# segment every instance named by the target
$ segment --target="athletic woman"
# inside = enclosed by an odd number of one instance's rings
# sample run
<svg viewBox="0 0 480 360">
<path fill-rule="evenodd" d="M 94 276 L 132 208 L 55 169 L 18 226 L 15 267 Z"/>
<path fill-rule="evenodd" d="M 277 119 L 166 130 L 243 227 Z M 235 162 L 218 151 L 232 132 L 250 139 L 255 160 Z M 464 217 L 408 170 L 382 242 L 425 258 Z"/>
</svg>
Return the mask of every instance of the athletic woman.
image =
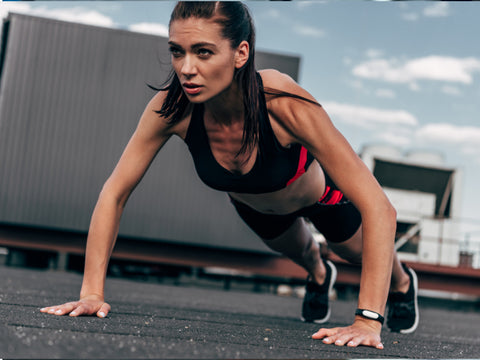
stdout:
<svg viewBox="0 0 480 360">
<path fill-rule="evenodd" d="M 400 263 L 394 249 L 396 213 L 375 178 L 332 123 L 325 111 L 311 95 L 286 75 L 274 70 L 256 71 L 254 65 L 255 32 L 249 10 L 240 2 L 179 2 L 172 13 L 169 26 L 169 42 L 173 71 L 167 87 L 158 92 L 148 104 L 133 135 L 115 169 L 103 187 L 92 217 L 87 244 L 84 277 L 79 301 L 41 309 L 46 313 L 71 316 L 88 315 L 107 316 L 111 306 L 104 301 L 104 285 L 108 263 L 117 236 L 121 214 L 130 195 L 143 176 L 155 156 L 171 136 L 176 135 L 184 140 L 191 152 L 199 177 L 212 188 L 227 192 L 238 213 L 269 247 L 285 255 L 306 269 L 310 273 L 302 310 L 303 321 L 323 323 L 330 317 L 328 294 L 335 282 L 336 270 L 332 262 L 321 260 L 319 248 L 306 226 L 304 218 L 308 218 L 325 237 L 330 248 L 341 257 L 353 263 L 362 264 L 359 298 L 353 324 L 349 326 L 319 330 L 313 337 L 329 344 L 353 346 L 364 345 L 383 349 L 380 336 L 387 301 L 389 297 L 388 327 L 393 331 L 410 332 L 415 330 L 418 322 L 415 273 Z"/>
</svg>

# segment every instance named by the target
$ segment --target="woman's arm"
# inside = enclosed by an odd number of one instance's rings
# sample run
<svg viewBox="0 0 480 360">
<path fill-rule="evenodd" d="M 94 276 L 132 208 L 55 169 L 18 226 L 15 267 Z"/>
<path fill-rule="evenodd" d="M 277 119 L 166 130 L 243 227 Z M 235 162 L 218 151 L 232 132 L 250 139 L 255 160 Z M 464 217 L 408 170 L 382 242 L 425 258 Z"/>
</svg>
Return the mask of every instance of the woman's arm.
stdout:
<svg viewBox="0 0 480 360">
<path fill-rule="evenodd" d="M 371 172 L 353 150 L 341 133 L 336 129 L 322 107 L 304 101 L 286 97 L 279 97 L 269 100 L 269 112 L 292 141 L 303 145 L 312 153 L 334 182 L 359 210 L 362 216 L 363 240 L 362 269 L 358 307 L 384 314 L 386 301 L 388 296 L 394 250 L 394 243 L 396 224 L 396 212 Z M 286 76 L 279 73 L 272 73 L 265 76 L 265 86 L 276 88 L 314 100 L 313 97 Z M 341 334 L 343 340 L 361 329 L 367 334 L 369 329 L 379 335 L 381 328 L 380 323 L 356 316 L 354 325 L 340 330 L 336 329 L 335 334 Z M 371 334 L 365 337 L 363 344 L 368 345 L 373 344 Z M 318 336 L 331 336 L 332 332 L 324 333 Z"/>
<path fill-rule="evenodd" d="M 100 194 L 92 216 L 87 239 L 84 276 L 79 301 L 71 302 L 64 304 L 45 308 L 40 311 L 60 315 L 70 314 L 72 316 L 96 314 L 101 317 L 106 316 L 111 307 L 104 302 L 104 286 L 108 263 L 116 241 L 122 212 L 130 195 L 145 173 L 157 153 L 169 138 L 173 131 L 165 119 L 159 117 L 154 111 L 161 108 L 165 93 L 158 93 L 149 103 L 140 119 L 139 123 L 114 170 L 104 185 Z"/>
</svg>

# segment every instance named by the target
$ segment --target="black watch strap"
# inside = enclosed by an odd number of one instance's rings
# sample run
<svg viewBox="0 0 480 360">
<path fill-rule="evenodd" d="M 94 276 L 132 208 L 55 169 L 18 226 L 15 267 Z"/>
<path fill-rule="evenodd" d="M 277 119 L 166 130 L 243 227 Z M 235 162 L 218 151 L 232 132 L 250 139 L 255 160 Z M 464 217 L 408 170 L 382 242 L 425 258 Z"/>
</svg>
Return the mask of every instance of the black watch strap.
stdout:
<svg viewBox="0 0 480 360">
<path fill-rule="evenodd" d="M 375 320 L 379 322 L 383 325 L 384 321 L 384 317 L 378 313 L 370 310 L 364 309 L 356 309 L 355 314 L 356 315 L 363 317 L 367 319 Z"/>
</svg>

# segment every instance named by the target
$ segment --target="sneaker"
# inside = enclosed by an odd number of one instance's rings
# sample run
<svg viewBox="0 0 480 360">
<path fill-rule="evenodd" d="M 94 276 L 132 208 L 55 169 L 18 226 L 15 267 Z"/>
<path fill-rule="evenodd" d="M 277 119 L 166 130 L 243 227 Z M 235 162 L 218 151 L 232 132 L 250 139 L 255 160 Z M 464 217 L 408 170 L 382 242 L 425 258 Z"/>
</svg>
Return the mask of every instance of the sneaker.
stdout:
<svg viewBox="0 0 480 360">
<path fill-rule="evenodd" d="M 410 284 L 407 293 L 395 292 L 389 294 L 388 301 L 388 306 L 387 325 L 391 331 L 406 334 L 414 332 L 418 326 L 419 320 L 418 303 L 417 299 L 418 287 L 418 280 L 415 272 L 411 269 L 402 264 L 406 272 L 410 278 Z"/>
<path fill-rule="evenodd" d="M 332 262 L 328 260 L 324 262 L 326 269 L 326 275 L 325 282 L 321 285 L 319 285 L 314 281 L 307 279 L 306 290 L 302 307 L 302 321 L 307 322 L 322 323 L 327 322 L 330 316 L 329 293 L 331 292 L 336 279 L 337 273 L 336 268 Z"/>
</svg>

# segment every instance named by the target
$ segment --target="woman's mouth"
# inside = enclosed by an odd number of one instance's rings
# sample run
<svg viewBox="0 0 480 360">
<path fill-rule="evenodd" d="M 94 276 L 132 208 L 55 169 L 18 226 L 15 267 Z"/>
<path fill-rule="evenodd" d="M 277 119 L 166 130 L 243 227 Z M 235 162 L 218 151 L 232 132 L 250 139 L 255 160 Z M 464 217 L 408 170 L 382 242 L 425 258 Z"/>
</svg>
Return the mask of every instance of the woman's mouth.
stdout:
<svg viewBox="0 0 480 360">
<path fill-rule="evenodd" d="M 194 95 L 199 93 L 201 90 L 202 86 L 194 83 L 184 83 L 183 86 L 184 91 L 188 94 L 190 95 Z"/>
</svg>

